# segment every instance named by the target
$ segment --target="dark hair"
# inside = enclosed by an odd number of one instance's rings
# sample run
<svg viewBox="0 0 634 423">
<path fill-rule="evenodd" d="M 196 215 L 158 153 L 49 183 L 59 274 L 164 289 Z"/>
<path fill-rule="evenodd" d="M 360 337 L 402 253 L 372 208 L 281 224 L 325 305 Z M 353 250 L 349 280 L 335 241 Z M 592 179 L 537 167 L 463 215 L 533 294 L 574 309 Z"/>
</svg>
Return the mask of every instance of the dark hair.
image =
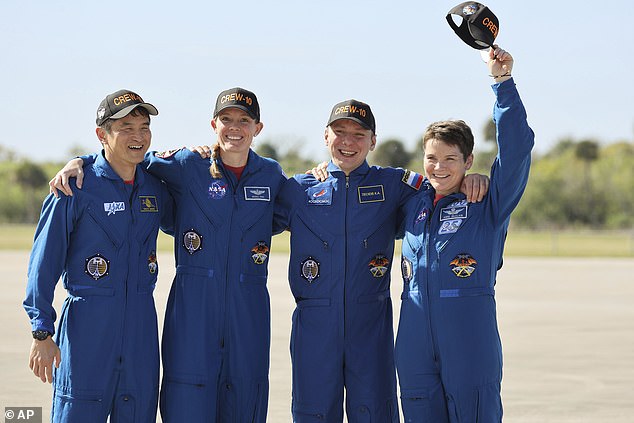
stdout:
<svg viewBox="0 0 634 423">
<path fill-rule="evenodd" d="M 127 116 L 141 116 L 149 118 L 150 116 L 148 111 L 143 107 L 135 107 Z M 103 130 L 109 134 L 111 134 L 112 128 L 113 123 L 118 119 L 109 118 L 104 122 L 100 126 Z"/>
<path fill-rule="evenodd" d="M 434 139 L 441 141 L 447 144 L 457 146 L 463 155 L 465 162 L 470 154 L 472 154 L 474 146 L 474 138 L 470 128 L 463 120 L 448 120 L 431 123 L 427 128 L 423 136 L 422 146 L 424 150 L 428 141 Z"/>
</svg>

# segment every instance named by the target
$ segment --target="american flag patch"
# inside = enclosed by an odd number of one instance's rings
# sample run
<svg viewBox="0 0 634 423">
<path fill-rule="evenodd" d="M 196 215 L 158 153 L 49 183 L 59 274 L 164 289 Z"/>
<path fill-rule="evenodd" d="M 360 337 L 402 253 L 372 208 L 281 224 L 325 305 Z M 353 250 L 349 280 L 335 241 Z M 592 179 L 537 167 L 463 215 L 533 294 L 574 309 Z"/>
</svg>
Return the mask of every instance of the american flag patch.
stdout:
<svg viewBox="0 0 634 423">
<path fill-rule="evenodd" d="M 405 170 L 405 172 L 403 176 L 402 181 L 406 184 L 417 190 L 421 187 L 424 178 L 423 175 L 417 173 L 409 170 Z"/>
</svg>

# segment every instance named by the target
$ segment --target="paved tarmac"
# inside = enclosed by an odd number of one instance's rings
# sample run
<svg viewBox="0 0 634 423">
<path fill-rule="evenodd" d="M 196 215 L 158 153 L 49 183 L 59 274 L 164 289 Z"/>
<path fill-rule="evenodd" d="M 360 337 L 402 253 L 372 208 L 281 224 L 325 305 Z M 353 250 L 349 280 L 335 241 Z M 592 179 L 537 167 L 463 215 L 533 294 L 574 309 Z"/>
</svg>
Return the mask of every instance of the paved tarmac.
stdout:
<svg viewBox="0 0 634 423">
<path fill-rule="evenodd" d="M 589 259 L 507 258 L 503 269 L 499 272 L 497 291 L 498 317 L 504 350 L 503 398 L 506 422 L 529 423 L 577 423 L 634 422 L 634 259 Z M 0 251 L 0 282 L 3 286 L 3 294 L 0 298 L 0 375 L 5 382 L 0 385 L 0 408 L 22 406 L 43 407 L 46 422 L 50 411 L 51 388 L 34 377 L 28 368 L 28 357 L 31 340 L 28 318 L 22 308 L 28 258 L 28 252 Z M 288 350 L 291 314 L 294 306 L 286 280 L 287 256 L 272 254 L 269 264 L 272 317 L 271 392 L 269 404 L 269 422 L 290 422 L 290 360 Z M 159 253 L 161 273 L 155 296 L 160 320 L 164 312 L 166 298 L 173 275 L 173 259 L 169 253 Z M 395 265 L 392 295 L 396 318 L 400 305 L 400 272 Z M 58 287 L 55 304 L 60 304 L 66 294 Z"/>
</svg>

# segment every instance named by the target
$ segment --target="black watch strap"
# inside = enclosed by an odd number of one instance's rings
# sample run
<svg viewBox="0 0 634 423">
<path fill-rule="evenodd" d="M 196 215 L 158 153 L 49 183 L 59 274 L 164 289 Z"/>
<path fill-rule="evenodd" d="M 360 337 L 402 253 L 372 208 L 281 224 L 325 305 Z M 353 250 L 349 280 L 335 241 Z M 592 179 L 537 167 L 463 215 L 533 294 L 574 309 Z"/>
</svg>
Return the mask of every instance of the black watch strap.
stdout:
<svg viewBox="0 0 634 423">
<path fill-rule="evenodd" d="M 34 339 L 42 341 L 49 337 L 50 336 L 53 334 L 45 330 L 35 330 L 37 331 L 32 331 L 32 335 Z"/>
</svg>

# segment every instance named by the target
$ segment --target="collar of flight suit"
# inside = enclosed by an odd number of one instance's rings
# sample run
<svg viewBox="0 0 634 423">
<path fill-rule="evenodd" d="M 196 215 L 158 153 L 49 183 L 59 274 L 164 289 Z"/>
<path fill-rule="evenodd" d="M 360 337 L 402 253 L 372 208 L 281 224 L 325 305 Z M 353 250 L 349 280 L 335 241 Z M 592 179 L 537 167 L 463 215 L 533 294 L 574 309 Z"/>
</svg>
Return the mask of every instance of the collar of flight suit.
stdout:
<svg viewBox="0 0 634 423">
<path fill-rule="evenodd" d="M 368 173 L 370 169 L 370 167 L 367 162 L 367 160 L 364 161 L 364 162 L 351 172 L 349 176 L 358 175 L 364 175 Z M 328 173 L 331 174 L 335 172 L 339 172 L 343 173 L 343 171 L 337 166 L 331 160 L 328 165 L 327 168 Z"/>
<path fill-rule="evenodd" d="M 95 161 L 93 165 L 95 172 L 97 176 L 104 177 L 111 180 L 123 180 L 112 168 L 109 163 L 106 159 L 104 149 L 97 156 Z M 143 183 L 145 177 L 142 164 L 137 164 L 135 174 L 135 183 L 139 185 Z"/>
</svg>

